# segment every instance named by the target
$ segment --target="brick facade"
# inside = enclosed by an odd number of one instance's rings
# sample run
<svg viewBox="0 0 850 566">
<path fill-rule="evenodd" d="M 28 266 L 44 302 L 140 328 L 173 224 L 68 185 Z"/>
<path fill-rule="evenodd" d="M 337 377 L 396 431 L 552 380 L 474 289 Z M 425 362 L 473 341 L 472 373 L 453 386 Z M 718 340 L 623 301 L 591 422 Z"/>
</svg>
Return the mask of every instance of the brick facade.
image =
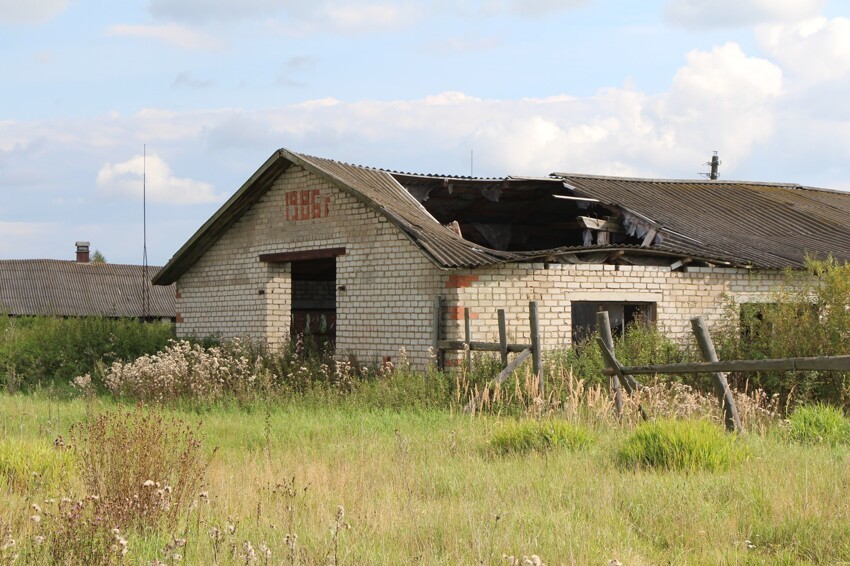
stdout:
<svg viewBox="0 0 850 566">
<path fill-rule="evenodd" d="M 435 266 L 417 245 L 381 215 L 347 193 L 297 165 L 291 165 L 262 198 L 249 209 L 178 279 L 178 336 L 207 336 L 255 338 L 279 345 L 288 337 L 291 318 L 292 282 L 290 264 L 261 262 L 260 254 L 343 248 L 347 251 L 336 258 L 336 283 L 323 293 L 335 291 L 337 353 L 343 359 L 353 354 L 360 363 L 373 363 L 389 356 L 395 359 L 403 346 L 415 366 L 425 366 L 431 344 L 434 298 L 439 294 L 446 298 L 442 318 L 445 338 L 463 338 L 463 307 L 471 308 L 473 340 L 497 340 L 497 308 L 506 308 L 509 341 L 528 342 L 528 301 L 538 300 L 542 341 L 547 349 L 571 344 L 571 301 L 606 301 L 655 303 L 659 327 L 674 338 L 687 338 L 690 318 L 699 314 L 714 322 L 722 315 L 725 296 L 744 302 L 765 299 L 783 276 L 778 272 L 696 267 L 674 272 L 667 267 L 590 264 L 507 264 L 476 269 L 444 270 Z"/>
<path fill-rule="evenodd" d="M 336 257 L 336 341 L 338 354 L 346 359 L 352 353 L 361 364 L 379 361 L 387 355 L 396 360 L 400 347 L 406 347 L 413 363 L 422 367 L 427 361 L 434 296 L 444 283 L 445 273 L 439 269 L 401 232 L 384 217 L 373 211 L 353 197 L 294 164 L 279 178 L 268 192 L 227 230 L 205 254 L 179 279 L 177 309 L 184 321 L 177 325 L 178 336 L 200 336 L 241 337 L 267 340 L 271 344 L 280 344 L 289 334 L 292 283 L 289 263 L 265 263 L 258 260 L 260 254 L 336 248 L 346 248 L 346 254 Z"/>
</svg>

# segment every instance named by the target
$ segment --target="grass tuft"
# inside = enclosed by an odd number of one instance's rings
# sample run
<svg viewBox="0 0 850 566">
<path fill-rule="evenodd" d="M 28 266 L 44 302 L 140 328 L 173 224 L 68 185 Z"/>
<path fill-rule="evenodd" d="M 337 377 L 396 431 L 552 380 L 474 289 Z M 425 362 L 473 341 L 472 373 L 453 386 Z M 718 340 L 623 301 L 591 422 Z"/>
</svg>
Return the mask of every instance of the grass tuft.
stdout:
<svg viewBox="0 0 850 566">
<path fill-rule="evenodd" d="M 818 404 L 807 406 L 801 406 L 795 410 L 789 419 L 790 424 L 789 435 L 792 440 L 805 444 L 826 444 L 831 446 L 846 445 L 850 444 L 850 422 L 839 409 L 828 405 Z"/>
<path fill-rule="evenodd" d="M 494 434 L 488 443 L 488 447 L 497 454 L 524 454 L 530 452 L 546 452 L 557 449 L 578 450 L 589 446 L 592 438 L 586 429 L 564 421 L 552 420 L 526 420 L 524 421 L 511 421 Z"/>
<path fill-rule="evenodd" d="M 706 420 L 660 420 L 642 424 L 628 437 L 618 452 L 617 458 L 620 465 L 627 468 L 640 469 L 682 470 L 687 471 L 705 470 L 712 471 L 725 469 L 744 458 L 746 451 L 736 443 L 736 437 L 727 434 L 718 426 Z"/>
</svg>

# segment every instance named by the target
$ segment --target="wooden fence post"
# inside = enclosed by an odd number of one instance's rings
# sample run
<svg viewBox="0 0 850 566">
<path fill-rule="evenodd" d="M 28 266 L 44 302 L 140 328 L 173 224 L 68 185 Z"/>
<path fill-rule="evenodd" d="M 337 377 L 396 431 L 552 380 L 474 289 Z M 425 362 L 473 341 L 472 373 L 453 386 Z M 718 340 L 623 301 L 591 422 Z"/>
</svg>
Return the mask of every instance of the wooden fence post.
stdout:
<svg viewBox="0 0 850 566">
<path fill-rule="evenodd" d="M 597 312 L 596 318 L 597 320 L 597 328 L 600 338 L 607 348 L 613 353 L 614 349 L 614 345 L 612 333 L 610 327 L 609 315 L 607 311 Z M 610 376 L 610 386 L 614 393 L 615 408 L 617 419 L 621 418 L 623 405 L 622 394 L 619 377 L 616 372 Z"/>
<path fill-rule="evenodd" d="M 713 371 L 712 376 L 723 413 L 727 431 L 743 432 L 742 426 L 735 402 L 724 373 Z M 690 321 L 704 361 L 715 362 L 719 361 L 717 354 L 703 318 L 694 316 Z"/>
<path fill-rule="evenodd" d="M 442 312 L 442 296 L 436 295 L 434 302 L 434 310 L 432 322 L 432 334 L 434 354 L 436 357 L 436 363 L 437 369 L 442 371 L 444 368 L 442 351 L 439 346 L 442 336 L 441 330 L 442 326 L 441 322 Z"/>
<path fill-rule="evenodd" d="M 505 315 L 505 309 L 498 309 L 497 313 L 498 317 L 499 343 L 503 370 L 507 366 L 508 362 L 507 353 L 508 353 L 507 346 L 506 320 Z"/>
<path fill-rule="evenodd" d="M 530 301 L 529 306 L 529 315 L 531 338 L 533 369 L 534 374 L 538 377 L 538 393 L 541 398 L 545 396 L 544 383 L 544 378 L 542 368 L 542 357 L 538 318 L 538 310 L 536 301 Z"/>
<path fill-rule="evenodd" d="M 472 359 L 471 336 L 470 309 L 467 306 L 464 310 L 465 343 L 467 346 L 466 356 L 467 366 L 467 372 L 471 375 L 472 369 Z"/>
</svg>

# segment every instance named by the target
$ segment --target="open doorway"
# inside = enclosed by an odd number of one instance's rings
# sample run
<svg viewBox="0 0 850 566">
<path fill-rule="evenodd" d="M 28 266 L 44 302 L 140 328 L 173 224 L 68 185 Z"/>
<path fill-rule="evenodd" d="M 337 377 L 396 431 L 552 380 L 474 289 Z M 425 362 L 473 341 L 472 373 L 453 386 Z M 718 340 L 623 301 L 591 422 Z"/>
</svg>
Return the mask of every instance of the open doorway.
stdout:
<svg viewBox="0 0 850 566">
<path fill-rule="evenodd" d="M 332 346 L 335 342 L 336 316 L 336 257 L 291 261 L 291 311 L 292 315 L 291 336 L 303 335 L 306 341 L 310 341 L 315 345 L 329 342 Z"/>
</svg>

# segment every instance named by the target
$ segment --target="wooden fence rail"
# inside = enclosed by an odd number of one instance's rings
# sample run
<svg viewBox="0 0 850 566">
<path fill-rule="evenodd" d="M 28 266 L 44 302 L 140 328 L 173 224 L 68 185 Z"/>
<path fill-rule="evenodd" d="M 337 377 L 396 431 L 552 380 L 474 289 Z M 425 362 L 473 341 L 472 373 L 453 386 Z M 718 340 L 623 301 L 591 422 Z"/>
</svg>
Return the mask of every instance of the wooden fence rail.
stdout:
<svg viewBox="0 0 850 566">
<path fill-rule="evenodd" d="M 621 366 L 624 373 L 637 375 L 725 372 L 782 371 L 850 371 L 850 354 L 841 356 L 829 356 L 775 359 L 753 360 L 735 360 L 711 362 L 698 362 L 656 365 L 634 366 Z M 618 370 L 609 367 L 602 370 L 603 375 L 616 375 Z"/>
</svg>

